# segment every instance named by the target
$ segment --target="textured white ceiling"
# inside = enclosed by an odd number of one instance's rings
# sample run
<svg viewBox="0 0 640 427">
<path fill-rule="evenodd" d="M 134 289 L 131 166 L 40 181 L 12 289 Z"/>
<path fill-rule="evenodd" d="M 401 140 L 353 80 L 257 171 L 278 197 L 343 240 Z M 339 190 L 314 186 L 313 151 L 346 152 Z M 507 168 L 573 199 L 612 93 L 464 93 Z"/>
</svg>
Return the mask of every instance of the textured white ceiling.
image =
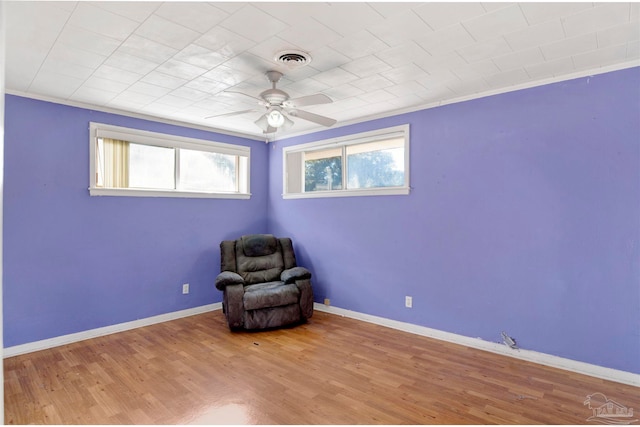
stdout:
<svg viewBox="0 0 640 427">
<path fill-rule="evenodd" d="M 293 98 L 322 92 L 333 99 L 333 103 L 302 108 L 338 120 L 337 125 L 545 82 L 640 64 L 640 3 L 417 3 L 223 2 L 6 2 L 6 88 L 11 93 L 151 116 L 257 137 L 263 135 L 254 122 L 263 112 L 205 119 L 209 116 L 260 107 L 253 99 L 224 90 L 240 91 L 255 96 L 271 86 L 264 75 L 267 70 L 278 70 L 286 74 L 277 86 Z M 311 64 L 293 69 L 273 61 L 276 52 L 293 49 L 310 53 Z M 295 126 L 278 137 L 321 129 L 316 124 L 294 117 Z"/>
</svg>

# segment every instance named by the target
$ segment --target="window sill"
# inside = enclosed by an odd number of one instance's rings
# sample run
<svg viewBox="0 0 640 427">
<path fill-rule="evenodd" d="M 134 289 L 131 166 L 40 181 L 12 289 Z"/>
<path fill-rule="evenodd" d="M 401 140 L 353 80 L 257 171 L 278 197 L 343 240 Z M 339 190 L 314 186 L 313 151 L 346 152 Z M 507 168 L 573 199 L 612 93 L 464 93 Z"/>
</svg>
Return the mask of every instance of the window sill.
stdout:
<svg viewBox="0 0 640 427">
<path fill-rule="evenodd" d="M 339 197 L 371 196 L 407 195 L 411 192 L 409 187 L 394 187 L 392 188 L 379 188 L 343 190 L 323 191 L 318 191 L 298 193 L 282 194 L 283 199 L 301 199 L 316 198 Z"/>
<path fill-rule="evenodd" d="M 250 199 L 251 195 L 250 193 L 216 193 L 189 191 L 165 190 L 135 189 L 130 189 L 120 188 L 116 189 L 110 188 L 89 188 L 90 196 L 114 196 L 137 197 L 161 197 L 184 198 L 209 198 L 232 199 Z"/>
</svg>

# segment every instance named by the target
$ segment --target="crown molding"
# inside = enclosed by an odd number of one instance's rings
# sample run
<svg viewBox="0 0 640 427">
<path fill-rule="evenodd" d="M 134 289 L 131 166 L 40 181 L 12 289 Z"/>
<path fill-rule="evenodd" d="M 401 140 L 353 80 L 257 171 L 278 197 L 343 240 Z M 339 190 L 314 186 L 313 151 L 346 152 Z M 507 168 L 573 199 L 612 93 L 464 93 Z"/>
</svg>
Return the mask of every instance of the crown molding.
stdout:
<svg viewBox="0 0 640 427">
<path fill-rule="evenodd" d="M 25 92 L 7 89 L 5 93 L 11 95 L 73 107 L 91 110 L 133 118 L 145 120 L 199 130 L 258 141 L 265 141 L 265 137 L 252 134 L 239 132 L 182 121 L 148 114 L 140 113 L 109 107 L 101 106 L 75 101 L 66 100 L 52 97 Z"/>
<path fill-rule="evenodd" d="M 108 113 L 184 127 L 269 143 L 312 134 L 362 123 L 439 107 L 443 106 L 487 97 L 550 84 L 617 71 L 640 66 L 640 59 L 598 68 L 584 70 L 565 75 L 546 78 L 496 89 L 434 102 L 425 103 L 381 113 L 373 114 L 341 122 L 330 128 L 316 128 L 294 133 L 290 133 L 281 136 L 275 135 L 271 137 L 248 132 L 241 132 L 220 128 L 213 127 L 141 113 L 67 100 L 7 89 L 6 94 L 14 95 L 49 102 Z"/>
<path fill-rule="evenodd" d="M 381 113 L 377 113 L 338 123 L 329 129 L 335 129 L 375 120 L 382 119 L 409 113 L 472 100 L 542 86 L 585 77 L 593 76 L 640 66 L 640 59 L 595 69 L 590 69 L 564 75 L 541 79 L 535 81 L 513 85 L 496 89 L 458 97 L 435 102 L 425 103 Z M 308 135 L 328 130 L 328 128 L 293 133 L 271 141 L 276 142 L 296 137 Z"/>
</svg>

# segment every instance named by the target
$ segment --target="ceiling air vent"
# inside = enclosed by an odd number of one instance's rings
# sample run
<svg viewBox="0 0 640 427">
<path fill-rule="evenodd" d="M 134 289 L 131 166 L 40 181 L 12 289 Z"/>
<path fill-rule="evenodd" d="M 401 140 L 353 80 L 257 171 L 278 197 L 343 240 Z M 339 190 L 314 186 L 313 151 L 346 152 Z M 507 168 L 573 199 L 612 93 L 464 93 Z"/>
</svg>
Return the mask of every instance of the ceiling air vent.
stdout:
<svg viewBox="0 0 640 427">
<path fill-rule="evenodd" d="M 280 52 L 275 55 L 274 59 L 277 63 L 286 65 L 291 68 L 295 67 L 299 67 L 307 65 L 311 62 L 311 56 L 307 53 L 300 51 L 290 50 Z"/>
</svg>

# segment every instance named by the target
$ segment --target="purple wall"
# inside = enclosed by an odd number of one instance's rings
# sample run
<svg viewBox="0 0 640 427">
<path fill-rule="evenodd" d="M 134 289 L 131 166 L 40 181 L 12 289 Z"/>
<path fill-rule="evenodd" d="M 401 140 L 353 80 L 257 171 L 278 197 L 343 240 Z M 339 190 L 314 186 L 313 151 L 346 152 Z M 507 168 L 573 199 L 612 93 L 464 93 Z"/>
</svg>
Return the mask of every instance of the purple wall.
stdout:
<svg viewBox="0 0 640 427">
<path fill-rule="evenodd" d="M 4 223 L 4 340 L 7 347 L 221 301 L 212 283 L 219 270 L 219 241 L 246 233 L 267 231 L 293 237 L 300 264 L 312 269 L 317 302 L 329 297 L 334 306 L 496 342 L 505 329 L 523 348 L 640 374 L 640 68 L 634 68 L 475 100 L 321 132 L 270 144 L 12 96 L 6 96 Z M 88 193 L 88 125 L 90 121 L 252 146 L 251 200 L 91 197 Z M 401 196 L 282 200 L 282 147 L 401 124 L 411 124 L 411 195 Z M 413 295 L 414 309 L 404 309 L 404 295 Z M 191 283 L 191 294 L 181 295 L 181 283 Z"/>
<path fill-rule="evenodd" d="M 7 347 L 222 301 L 221 294 L 212 286 L 219 269 L 219 241 L 246 233 L 265 232 L 267 192 L 267 149 L 265 143 L 13 96 L 6 96 L 4 218 L 4 343 Z M 114 197 L 89 197 L 89 125 L 90 121 L 247 146 L 251 147 L 251 188 L 253 195 L 250 200 Z M 190 295 L 181 295 L 181 283 L 190 283 Z"/>
<path fill-rule="evenodd" d="M 506 330 L 523 348 L 640 374 L 640 68 L 635 68 L 508 93 L 331 130 L 278 142 L 270 149 L 268 218 L 270 232 L 293 237 L 300 263 L 312 269 L 317 302 L 329 297 L 334 306 L 491 341 L 501 341 L 500 332 Z M 282 147 L 406 123 L 411 125 L 411 195 L 401 196 L 282 200 Z M 413 295 L 413 309 L 404 308 L 404 295 Z"/>
</svg>

